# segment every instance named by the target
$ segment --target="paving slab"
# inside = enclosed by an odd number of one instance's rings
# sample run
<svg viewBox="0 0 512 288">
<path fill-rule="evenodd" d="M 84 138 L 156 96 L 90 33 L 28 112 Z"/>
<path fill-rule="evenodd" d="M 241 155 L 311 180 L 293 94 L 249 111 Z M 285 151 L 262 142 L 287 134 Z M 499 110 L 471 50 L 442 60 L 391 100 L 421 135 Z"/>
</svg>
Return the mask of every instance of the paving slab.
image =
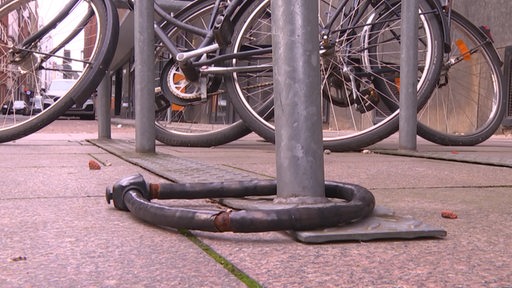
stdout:
<svg viewBox="0 0 512 288">
<path fill-rule="evenodd" d="M 223 287 L 245 287 L 242 282 L 180 233 L 141 222 L 128 213 L 119 211 L 106 203 L 104 195 L 106 186 L 111 185 L 121 177 L 135 173 L 143 173 L 150 181 L 163 181 L 160 177 L 145 171 L 86 142 L 67 141 L 67 137 L 39 135 L 26 140 L 19 140 L 14 143 L 0 144 L 0 159 L 9 164 L 1 166 L 0 212 L 0 287 Z M 110 164 L 101 166 L 101 170 L 88 170 L 89 159 L 98 159 Z"/>
<path fill-rule="evenodd" d="M 107 209 L 103 198 L 95 197 L 85 198 L 34 199 L 16 199 L 0 201 L 0 235 L 2 235 L 0 257 L 0 282 L 2 287 L 163 287 L 200 287 L 207 283 L 218 287 L 224 285 L 243 287 L 237 279 L 221 267 L 192 243 L 179 234 L 143 223 L 132 217 L 127 213 L 121 213 L 113 208 Z"/>
<path fill-rule="evenodd" d="M 512 272 L 506 267 L 512 267 L 512 231 L 510 207 L 512 203 L 509 188 L 463 189 L 446 188 L 422 189 L 406 189 L 397 191 L 376 189 L 372 191 L 376 196 L 378 203 L 393 208 L 398 215 L 411 215 L 428 223 L 445 229 L 449 232 L 445 239 L 439 239 L 368 241 L 358 241 L 317 245 L 304 245 L 277 233 L 249 234 L 215 234 L 203 232 L 195 232 L 202 240 L 261 283 L 266 287 L 460 287 L 509 287 L 512 280 Z M 458 214 L 458 219 L 446 219 L 441 217 L 441 210 L 450 209 Z"/>
</svg>

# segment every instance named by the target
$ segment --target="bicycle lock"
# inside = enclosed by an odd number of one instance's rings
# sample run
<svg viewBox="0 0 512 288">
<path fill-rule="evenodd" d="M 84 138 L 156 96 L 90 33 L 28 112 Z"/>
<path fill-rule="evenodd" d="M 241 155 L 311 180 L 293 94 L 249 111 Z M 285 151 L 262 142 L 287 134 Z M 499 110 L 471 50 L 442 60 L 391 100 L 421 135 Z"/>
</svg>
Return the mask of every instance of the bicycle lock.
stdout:
<svg viewBox="0 0 512 288">
<path fill-rule="evenodd" d="M 109 204 L 112 200 L 115 207 L 120 210 L 129 211 L 137 217 L 152 224 L 171 227 L 214 232 L 256 232 L 286 230 L 309 230 L 354 222 L 368 216 L 373 210 L 375 201 L 373 195 L 363 187 L 339 182 L 325 182 L 326 197 L 337 199 L 344 201 L 332 201 L 328 203 L 304 204 L 276 203 L 272 209 L 246 210 L 200 210 L 162 205 L 149 202 L 153 199 L 190 199 L 213 198 L 234 198 L 252 196 L 267 196 L 276 195 L 276 189 L 277 181 L 269 180 L 185 184 L 177 183 L 147 184 L 141 175 L 135 175 L 123 179 L 114 184 L 113 189 L 107 188 L 106 197 Z"/>
<path fill-rule="evenodd" d="M 311 97 L 318 95 L 321 85 L 318 37 L 318 6 L 316 1 L 302 0 L 289 5 L 289 1 L 275 0 L 271 3 L 272 14 L 279 16 L 272 19 L 273 63 L 275 103 L 277 181 L 253 181 L 183 184 L 177 183 L 149 184 L 139 175 L 130 176 L 117 182 L 112 189 L 107 188 L 106 197 L 109 204 L 112 200 L 117 209 L 131 212 L 137 217 L 152 224 L 178 228 L 216 232 L 255 232 L 285 230 L 310 230 L 354 222 L 371 215 L 375 205 L 374 196 L 366 189 L 357 185 L 338 182 L 325 182 L 324 177 L 321 106 L 320 97 Z M 190 199 L 259 196 L 276 195 L 270 208 L 209 210 L 175 207 L 153 203 L 151 199 Z M 148 35 L 143 29 L 151 29 L 150 17 L 135 17 L 140 23 L 134 27 L 136 35 Z M 135 50 L 135 59 L 144 59 L 143 49 L 137 49 L 141 45 L 153 46 L 150 38 L 147 43 L 139 43 Z M 139 15 L 151 15 L 153 6 L 136 4 L 135 11 L 144 9 Z M 137 110 L 137 118 L 153 119 L 150 108 Z M 151 82 L 152 72 L 135 75 Z M 134 85 L 145 85 L 140 78 Z"/>
</svg>

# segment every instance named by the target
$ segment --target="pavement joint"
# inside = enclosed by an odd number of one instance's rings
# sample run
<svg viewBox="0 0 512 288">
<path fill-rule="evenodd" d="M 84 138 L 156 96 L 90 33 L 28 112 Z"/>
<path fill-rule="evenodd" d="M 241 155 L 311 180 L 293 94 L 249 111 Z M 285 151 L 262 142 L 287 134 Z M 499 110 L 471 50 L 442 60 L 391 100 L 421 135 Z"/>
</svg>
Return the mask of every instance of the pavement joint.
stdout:
<svg viewBox="0 0 512 288">
<path fill-rule="evenodd" d="M 394 150 L 372 150 L 372 152 L 379 154 L 388 155 L 420 158 L 436 160 L 449 161 L 472 164 L 502 167 L 512 168 L 512 158 L 504 156 L 498 157 L 489 156 L 484 158 L 479 155 L 474 155 L 474 153 L 462 151 L 445 151 L 441 152 L 429 151 L 421 151 L 423 152 L 416 151 Z"/>
</svg>

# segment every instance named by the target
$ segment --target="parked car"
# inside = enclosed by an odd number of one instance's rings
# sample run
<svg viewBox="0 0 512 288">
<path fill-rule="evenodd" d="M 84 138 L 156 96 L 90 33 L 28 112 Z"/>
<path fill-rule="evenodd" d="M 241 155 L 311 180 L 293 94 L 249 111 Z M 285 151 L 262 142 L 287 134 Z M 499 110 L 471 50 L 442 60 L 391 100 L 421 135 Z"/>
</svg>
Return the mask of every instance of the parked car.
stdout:
<svg viewBox="0 0 512 288">
<path fill-rule="evenodd" d="M 7 101 L 3 103 L 1 109 L 1 113 L 5 115 L 12 114 L 12 101 Z"/>
<path fill-rule="evenodd" d="M 29 107 L 27 103 L 25 101 L 21 100 L 17 100 L 13 102 L 12 109 L 14 113 L 14 114 L 23 115 L 29 115 Z"/>
<path fill-rule="evenodd" d="M 67 92 L 77 81 L 73 79 L 54 79 L 44 93 L 43 105 L 45 109 L 51 105 L 54 102 L 67 93 Z M 63 116 L 76 117 L 82 119 L 95 120 L 95 102 L 94 95 L 92 95 L 83 102 L 85 103 L 79 103 L 70 108 Z"/>
<path fill-rule="evenodd" d="M 94 120 L 95 118 L 95 101 L 94 96 L 90 96 L 82 105 L 77 104 L 72 106 L 69 110 L 65 112 L 63 116 L 78 117 L 81 119 L 86 120 Z"/>
<path fill-rule="evenodd" d="M 76 81 L 77 80 L 71 79 L 54 79 L 46 89 L 45 90 L 44 88 L 42 93 L 46 101 L 47 106 L 53 102 L 56 102 L 59 98 L 63 96 L 75 85 Z M 43 107 L 46 108 L 48 107 Z"/>
</svg>

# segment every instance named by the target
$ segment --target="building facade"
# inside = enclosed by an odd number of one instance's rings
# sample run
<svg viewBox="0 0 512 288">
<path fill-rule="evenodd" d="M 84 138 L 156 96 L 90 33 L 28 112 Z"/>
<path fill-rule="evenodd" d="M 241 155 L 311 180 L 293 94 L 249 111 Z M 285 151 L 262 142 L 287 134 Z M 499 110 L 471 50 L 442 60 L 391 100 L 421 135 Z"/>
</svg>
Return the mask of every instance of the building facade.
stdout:
<svg viewBox="0 0 512 288">
<path fill-rule="evenodd" d="M 31 3 L 23 5 L 18 9 L 7 14 L 0 19 L 0 60 L 2 67 L 6 67 L 8 63 L 10 47 L 13 43 L 21 43 L 27 36 L 31 35 L 32 31 L 37 31 L 38 20 L 37 3 Z M 0 73 L 0 102 L 3 103 L 7 99 L 22 100 L 25 96 L 22 92 L 33 87 L 37 84 L 35 78 L 28 74 L 13 70 L 2 70 Z"/>
</svg>

